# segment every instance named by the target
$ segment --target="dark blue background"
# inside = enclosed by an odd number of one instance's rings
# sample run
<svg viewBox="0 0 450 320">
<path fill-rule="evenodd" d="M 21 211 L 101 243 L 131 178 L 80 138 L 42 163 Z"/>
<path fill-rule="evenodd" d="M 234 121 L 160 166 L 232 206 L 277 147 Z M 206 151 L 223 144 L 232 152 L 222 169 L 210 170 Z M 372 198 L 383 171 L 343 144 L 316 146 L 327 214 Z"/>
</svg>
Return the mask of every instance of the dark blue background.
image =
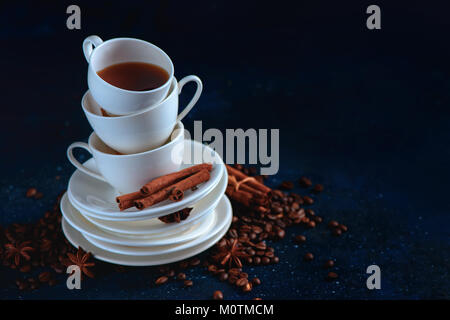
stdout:
<svg viewBox="0 0 450 320">
<path fill-rule="evenodd" d="M 83 282 L 83 290 L 68 291 L 63 280 L 56 288 L 44 287 L 35 292 L 19 293 L 13 281 L 20 273 L 2 268 L 0 274 L 0 298 L 112 299 L 209 299 L 213 291 L 220 288 L 226 298 L 325 299 L 347 298 L 362 299 L 392 299 L 449 298 L 449 234 L 450 124 L 449 38 L 448 5 L 443 1 L 402 1 L 378 2 L 382 11 L 382 30 L 371 31 L 366 28 L 366 8 L 372 2 L 298 1 L 296 5 L 279 1 L 268 3 L 245 1 L 146 1 L 141 3 L 126 1 L 116 4 L 106 1 L 75 2 L 55 1 L 0 3 L 1 136 L 0 225 L 37 220 L 65 187 L 73 169 L 65 157 L 66 147 L 73 141 L 86 140 L 91 130 L 81 110 L 80 100 L 87 87 L 86 77 L 87 65 L 81 50 L 82 39 L 94 33 L 105 39 L 123 36 L 142 38 L 163 48 L 172 57 L 178 79 L 191 73 L 197 75 L 205 82 L 202 97 L 183 123 L 192 130 L 194 120 L 203 120 L 203 128 L 280 128 L 280 173 L 268 180 L 273 187 L 285 179 L 296 180 L 304 174 L 325 185 L 326 191 L 318 197 L 315 210 L 327 220 L 336 219 L 348 225 L 351 231 L 340 238 L 332 238 L 324 225 L 306 232 L 300 227 L 290 228 L 285 240 L 275 244 L 281 263 L 268 267 L 247 268 L 248 272 L 261 278 L 263 284 L 249 294 L 244 294 L 208 275 L 199 268 L 187 273 L 196 286 L 184 290 L 176 281 L 156 289 L 152 284 L 156 274 L 154 268 L 132 268 L 126 273 L 105 272 L 93 280 Z M 378 264 L 382 271 L 382 290 L 369 291 L 365 285 L 367 265 Z M 66 7 L 74 2 L 82 8 L 82 30 L 66 29 Z M 340 280 L 334 283 L 325 282 L 322 262 L 335 257 Z M 29 186 L 35 186 L 46 195 L 41 201 L 27 199 L 24 194 Z M 306 234 L 309 243 L 304 247 L 294 246 L 290 238 L 298 233 Z M 315 253 L 316 261 L 306 264 L 301 259 L 306 251 Z M 191 95 L 192 88 L 185 88 L 182 103 Z"/>
</svg>

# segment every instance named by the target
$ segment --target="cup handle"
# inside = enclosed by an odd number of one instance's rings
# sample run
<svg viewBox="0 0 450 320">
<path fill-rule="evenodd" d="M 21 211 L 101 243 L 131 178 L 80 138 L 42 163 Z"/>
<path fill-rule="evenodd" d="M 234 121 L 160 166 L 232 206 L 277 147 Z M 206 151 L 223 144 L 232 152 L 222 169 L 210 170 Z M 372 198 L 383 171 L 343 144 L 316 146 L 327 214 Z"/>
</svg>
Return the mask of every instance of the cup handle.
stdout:
<svg viewBox="0 0 450 320">
<path fill-rule="evenodd" d="M 81 148 L 86 150 L 90 153 L 92 154 L 92 152 L 88 144 L 83 142 L 74 142 L 68 147 L 67 152 L 67 156 L 70 162 L 78 169 L 84 173 L 97 179 L 103 181 L 107 182 L 106 181 L 101 175 L 88 168 L 82 164 L 74 157 L 73 153 L 73 149 L 77 148 Z"/>
<path fill-rule="evenodd" d="M 193 107 L 195 105 L 199 98 L 201 94 L 203 88 L 202 81 L 197 76 L 193 75 L 190 75 L 185 77 L 178 82 L 178 94 L 180 94 L 184 85 L 189 82 L 193 81 L 197 84 L 197 88 L 195 93 L 192 99 L 191 100 L 181 113 L 177 116 L 177 121 L 181 121 Z"/>
<path fill-rule="evenodd" d="M 88 63 L 90 63 L 90 58 L 95 46 L 96 47 L 99 46 L 103 41 L 101 38 L 95 35 L 94 35 L 87 37 L 83 42 L 83 49 L 84 55 Z"/>
</svg>

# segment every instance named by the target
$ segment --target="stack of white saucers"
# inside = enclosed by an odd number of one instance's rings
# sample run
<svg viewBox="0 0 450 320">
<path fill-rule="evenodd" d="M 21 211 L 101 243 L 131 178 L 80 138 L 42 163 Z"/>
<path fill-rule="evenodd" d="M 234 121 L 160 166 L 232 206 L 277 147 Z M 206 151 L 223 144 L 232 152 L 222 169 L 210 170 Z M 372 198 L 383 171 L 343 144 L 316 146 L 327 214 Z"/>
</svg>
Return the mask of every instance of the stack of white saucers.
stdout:
<svg viewBox="0 0 450 320">
<path fill-rule="evenodd" d="M 141 266 L 164 264 L 189 258 L 209 248 L 222 238 L 229 228 L 232 218 L 231 204 L 225 195 L 228 179 L 227 171 L 221 157 L 210 148 L 192 140 L 185 140 L 184 157 L 181 169 L 194 165 L 193 159 L 200 154 L 204 160 L 213 159 L 213 167 L 210 180 L 199 185 L 197 189 L 187 191 L 181 201 L 175 202 L 168 200 L 142 210 L 131 208 L 121 212 L 115 200 L 117 193 L 108 183 L 94 178 L 77 169 L 70 179 L 68 189 L 61 202 L 61 209 L 63 216 L 62 227 L 66 238 L 74 245 L 92 253 L 97 259 L 122 265 Z M 178 223 L 164 223 L 157 218 L 179 211 L 187 207 L 192 208 L 188 218 Z M 90 169 L 97 171 L 94 159 L 90 159 L 83 164 Z"/>
</svg>

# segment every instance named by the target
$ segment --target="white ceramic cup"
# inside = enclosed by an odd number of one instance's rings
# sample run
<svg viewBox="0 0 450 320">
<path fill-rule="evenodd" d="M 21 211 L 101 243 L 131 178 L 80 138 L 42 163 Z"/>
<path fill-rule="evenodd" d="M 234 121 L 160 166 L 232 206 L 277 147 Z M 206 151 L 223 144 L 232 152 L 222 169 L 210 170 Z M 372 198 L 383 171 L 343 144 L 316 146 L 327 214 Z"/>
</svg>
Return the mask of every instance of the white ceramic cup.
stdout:
<svg viewBox="0 0 450 320">
<path fill-rule="evenodd" d="M 86 59 L 89 64 L 88 71 L 88 85 L 94 99 L 107 111 L 113 114 L 120 115 L 124 115 L 133 113 L 160 102 L 166 97 L 174 76 L 174 68 L 171 60 L 165 52 L 156 46 L 148 42 L 142 40 L 131 38 L 115 38 L 104 42 L 100 37 L 93 35 L 86 38 L 83 43 L 83 51 Z M 96 73 L 109 66 L 124 62 L 141 62 L 150 63 L 161 67 L 168 72 L 169 78 L 163 85 L 153 90 L 141 91 L 134 91 L 122 89 L 112 85 L 107 82 Z"/>
<path fill-rule="evenodd" d="M 177 121 L 181 121 L 184 117 L 192 108 L 199 98 L 202 90 L 202 82 L 198 77 L 190 75 L 184 78 L 178 83 L 174 77 L 167 97 L 163 101 L 140 112 L 124 116 L 103 116 L 101 110 L 101 106 L 94 100 L 90 91 L 86 92 L 82 99 L 82 108 L 91 126 L 100 139 L 111 148 L 123 154 L 137 153 L 142 152 L 156 148 L 164 144 L 167 140 L 172 132 Z M 181 113 L 178 116 L 178 97 L 184 85 L 193 80 L 197 85 L 197 89 L 193 97 Z"/>
<path fill-rule="evenodd" d="M 128 193 L 138 191 L 145 184 L 154 178 L 174 172 L 179 170 L 183 158 L 184 146 L 184 126 L 180 120 L 176 125 L 171 138 L 169 142 L 158 148 L 148 151 L 140 153 L 126 155 L 118 154 L 104 143 L 100 139 L 94 131 L 90 136 L 87 143 L 81 142 L 72 143 L 67 150 L 67 155 L 70 162 L 79 170 L 93 177 L 106 182 L 113 186 L 120 193 Z M 76 148 L 81 148 L 86 150 L 93 155 L 97 167 L 101 175 L 84 166 L 74 157 L 72 150 Z"/>
</svg>

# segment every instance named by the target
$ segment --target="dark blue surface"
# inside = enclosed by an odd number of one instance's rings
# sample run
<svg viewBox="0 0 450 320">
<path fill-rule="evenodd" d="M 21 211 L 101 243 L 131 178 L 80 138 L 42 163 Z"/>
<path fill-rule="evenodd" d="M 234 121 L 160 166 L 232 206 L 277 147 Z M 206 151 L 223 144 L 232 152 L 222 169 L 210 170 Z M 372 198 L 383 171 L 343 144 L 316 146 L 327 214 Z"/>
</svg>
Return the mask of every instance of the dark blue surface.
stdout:
<svg viewBox="0 0 450 320">
<path fill-rule="evenodd" d="M 424 1 L 382 4 L 382 30 L 370 31 L 365 28 L 365 2 L 356 5 L 328 4 L 322 1 L 291 6 L 279 3 L 277 7 L 252 3 L 232 7 L 223 2 L 205 2 L 192 7 L 187 4 L 164 1 L 158 3 L 113 5 L 105 1 L 96 1 L 94 5 L 80 3 L 82 14 L 82 31 L 70 31 L 65 28 L 65 9 L 69 4 L 0 4 L 0 18 L 2 101 L 0 202 L 0 225 L 36 221 L 53 203 L 74 170 L 65 157 L 66 147 L 73 141 L 86 140 L 91 130 L 81 110 L 80 99 L 87 88 L 86 77 L 87 66 L 81 50 L 82 39 L 96 33 L 104 39 L 122 36 L 142 38 L 161 46 L 172 58 L 178 78 L 195 73 L 205 82 L 202 97 L 184 122 L 192 131 L 194 120 L 203 120 L 203 128 L 280 128 L 280 172 L 268 181 L 274 187 L 285 179 L 296 180 L 304 174 L 325 185 L 325 192 L 318 197 L 314 209 L 327 220 L 336 219 L 349 226 L 350 232 L 339 238 L 332 238 L 324 224 L 312 230 L 295 227 L 289 229 L 285 240 L 273 244 L 281 261 L 277 266 L 246 268 L 248 274 L 260 277 L 263 284 L 247 295 L 207 274 L 200 267 L 187 273 L 196 285 L 184 290 L 177 281 L 157 288 L 152 284 L 157 274 L 153 268 L 131 268 L 125 273 L 116 273 L 106 266 L 96 279 L 84 281 L 82 291 L 68 291 L 63 281 L 55 287 L 44 287 L 35 292 L 19 293 L 13 281 L 20 273 L 0 267 L 0 298 L 51 299 L 209 299 L 215 289 L 223 290 L 225 298 L 326 299 L 395 299 L 450 298 L 449 188 L 450 58 L 448 7 L 442 2 L 431 8 Z M 366 267 L 372 264 L 380 265 L 382 272 L 382 290 L 369 291 L 366 287 Z M 324 282 L 323 260 L 336 258 L 339 281 L 335 283 Z M 26 199 L 24 195 L 29 186 L 35 186 L 46 195 L 41 201 Z M 297 248 L 289 238 L 301 232 L 308 237 L 307 245 Z M 301 258 L 309 250 L 317 257 L 312 263 L 304 263 Z M 191 91 L 187 88 L 180 102 L 185 102 Z"/>
</svg>

